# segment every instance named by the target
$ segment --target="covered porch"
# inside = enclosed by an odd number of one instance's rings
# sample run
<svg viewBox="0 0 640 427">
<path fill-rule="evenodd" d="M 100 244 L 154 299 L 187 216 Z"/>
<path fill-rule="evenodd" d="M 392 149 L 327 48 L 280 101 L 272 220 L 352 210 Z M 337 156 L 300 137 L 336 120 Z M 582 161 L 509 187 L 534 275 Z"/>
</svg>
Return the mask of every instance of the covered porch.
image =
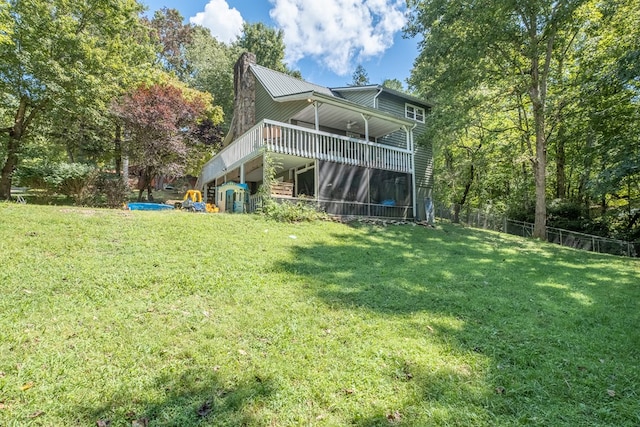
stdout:
<svg viewBox="0 0 640 427">
<path fill-rule="evenodd" d="M 198 180 L 197 187 L 203 189 L 208 199 L 215 197 L 215 189 L 226 182 L 242 183 L 248 186 L 250 194 L 249 212 L 256 206 L 258 189 L 265 179 L 265 173 L 272 173 L 277 182 L 272 189 L 272 196 L 278 199 L 297 200 L 314 203 L 326 212 L 337 215 L 372 216 L 402 218 L 413 217 L 415 199 L 413 181 L 413 159 L 411 130 L 406 128 L 405 147 L 400 147 L 383 144 L 363 139 L 270 120 L 263 120 L 223 149 L 204 166 Z"/>
</svg>

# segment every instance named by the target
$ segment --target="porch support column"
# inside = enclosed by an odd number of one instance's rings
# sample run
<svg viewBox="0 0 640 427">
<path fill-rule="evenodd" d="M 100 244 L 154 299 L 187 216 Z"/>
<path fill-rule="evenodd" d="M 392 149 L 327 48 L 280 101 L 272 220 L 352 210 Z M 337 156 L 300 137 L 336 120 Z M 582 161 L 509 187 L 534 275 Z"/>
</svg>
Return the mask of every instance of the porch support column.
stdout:
<svg viewBox="0 0 640 427">
<path fill-rule="evenodd" d="M 370 116 L 360 113 L 364 121 L 365 127 L 365 139 L 367 142 L 368 144 L 369 140 L 369 122 Z"/>
<path fill-rule="evenodd" d="M 319 207 L 319 199 L 320 201 L 319 194 L 319 180 L 320 176 L 319 167 L 319 162 L 317 158 L 314 161 L 315 166 L 314 167 L 314 176 L 315 174 L 314 181 L 314 189 L 315 193 L 316 207 Z"/>
<path fill-rule="evenodd" d="M 240 166 L 240 183 L 243 184 L 245 183 L 245 165 L 243 162 Z"/>
<path fill-rule="evenodd" d="M 361 113 L 361 115 L 364 121 L 365 129 L 365 139 L 367 144 L 366 148 L 367 152 L 367 162 L 365 168 L 366 168 L 367 190 L 367 216 L 371 217 L 371 196 L 370 192 L 371 188 L 371 173 L 368 161 L 369 159 L 369 152 L 368 154 L 369 146 L 369 118 L 371 117 Z"/>
<path fill-rule="evenodd" d="M 317 101 L 313 101 L 314 111 L 314 118 L 315 130 L 318 131 L 319 131 L 319 113 L 318 108 L 319 110 L 319 104 Z"/>
<path fill-rule="evenodd" d="M 411 167 L 412 189 L 412 202 L 413 216 L 415 220 L 417 217 L 417 185 L 415 177 L 415 154 L 413 136 L 413 130 L 416 126 L 415 124 L 410 128 L 404 127 L 405 131 L 407 135 L 407 148 L 411 153 Z"/>
</svg>

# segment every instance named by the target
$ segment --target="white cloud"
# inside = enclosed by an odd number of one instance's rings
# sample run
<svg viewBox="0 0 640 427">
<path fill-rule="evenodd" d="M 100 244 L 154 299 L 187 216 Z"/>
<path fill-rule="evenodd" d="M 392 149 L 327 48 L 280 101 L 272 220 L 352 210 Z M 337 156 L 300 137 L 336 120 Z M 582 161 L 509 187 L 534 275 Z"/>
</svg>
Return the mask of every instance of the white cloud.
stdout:
<svg viewBox="0 0 640 427">
<path fill-rule="evenodd" d="M 400 0 L 270 0 L 273 4 L 270 16 L 284 32 L 284 39 L 287 49 L 285 61 L 291 66 L 303 57 L 310 56 L 339 75 L 346 75 L 352 70 L 354 61 L 360 62 L 381 55 L 392 46 L 394 36 L 406 24 L 405 9 L 405 2 Z"/>
<path fill-rule="evenodd" d="M 212 35 L 222 42 L 229 43 L 235 41 L 237 37 L 241 35 L 242 31 L 243 19 L 239 11 L 234 8 L 230 8 L 226 0 L 210 0 L 203 12 L 199 12 L 194 17 L 189 18 L 192 24 L 200 25 L 209 29 Z"/>
</svg>

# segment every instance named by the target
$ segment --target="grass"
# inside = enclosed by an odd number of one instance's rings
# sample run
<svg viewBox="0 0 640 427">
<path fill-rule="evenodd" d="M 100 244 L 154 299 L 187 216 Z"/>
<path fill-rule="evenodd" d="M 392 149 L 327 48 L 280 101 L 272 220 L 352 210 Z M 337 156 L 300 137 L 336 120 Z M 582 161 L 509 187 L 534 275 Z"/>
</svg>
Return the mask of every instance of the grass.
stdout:
<svg viewBox="0 0 640 427">
<path fill-rule="evenodd" d="M 207 426 L 341 426 L 430 425 L 455 426 L 538 425 L 549 426 L 635 426 L 640 424 L 640 264 L 637 260 L 587 253 L 509 236 L 443 224 L 434 229 L 408 226 L 350 226 L 334 223 L 282 224 L 247 215 L 208 215 L 173 212 L 116 211 L 2 203 L 0 207 L 0 426 L 93 426 Z"/>
</svg>

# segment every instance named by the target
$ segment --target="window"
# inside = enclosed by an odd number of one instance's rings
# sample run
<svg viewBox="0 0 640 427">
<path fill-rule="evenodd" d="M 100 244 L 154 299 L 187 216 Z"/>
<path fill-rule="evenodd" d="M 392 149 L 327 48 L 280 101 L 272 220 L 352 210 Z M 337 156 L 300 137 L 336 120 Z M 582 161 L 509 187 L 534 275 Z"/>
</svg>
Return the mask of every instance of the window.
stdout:
<svg viewBox="0 0 640 427">
<path fill-rule="evenodd" d="M 409 104 L 405 104 L 405 112 L 406 118 L 408 118 L 419 122 L 424 123 L 425 119 L 425 109 L 420 107 Z"/>
</svg>

